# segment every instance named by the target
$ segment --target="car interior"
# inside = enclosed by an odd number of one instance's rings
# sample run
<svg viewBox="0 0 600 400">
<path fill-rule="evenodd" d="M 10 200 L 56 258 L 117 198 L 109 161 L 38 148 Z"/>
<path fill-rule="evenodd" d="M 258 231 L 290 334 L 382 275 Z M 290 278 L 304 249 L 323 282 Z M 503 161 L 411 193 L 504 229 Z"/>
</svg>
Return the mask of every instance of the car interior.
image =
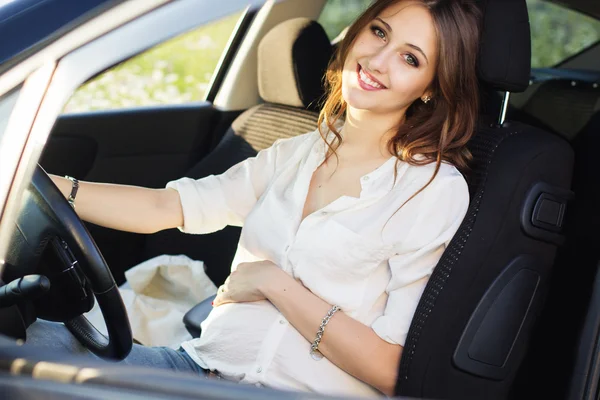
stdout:
<svg viewBox="0 0 600 400">
<path fill-rule="evenodd" d="M 531 38 L 526 0 L 479 0 L 483 17 L 478 66 L 481 106 L 478 128 L 468 146 L 474 158 L 467 178 L 471 199 L 467 215 L 434 271 L 415 312 L 398 371 L 395 395 L 419 398 L 461 399 L 596 398 L 599 377 L 592 372 L 597 364 L 600 321 L 600 277 L 597 273 L 600 217 L 595 207 L 600 193 L 594 182 L 598 175 L 594 162 L 600 124 L 600 46 L 599 42 L 555 68 L 531 69 Z M 84 180 L 138 185 L 157 188 L 183 176 L 197 179 L 223 171 L 281 139 L 315 130 L 323 95 L 323 75 L 336 48 L 315 18 L 291 14 L 257 39 L 250 34 L 259 10 L 248 9 L 224 58 L 233 64 L 248 39 L 258 40 L 254 61 L 259 99 L 250 107 L 219 107 L 219 92 L 211 92 L 203 104 L 63 114 L 56 122 L 38 164 L 48 173 L 74 176 Z M 161 394 L 192 398 L 199 393 L 208 398 L 283 398 L 279 391 L 198 379 L 194 376 L 97 362 L 16 345 L 12 337 L 25 339 L 22 329 L 39 317 L 67 322 L 75 336 L 101 356 L 117 358 L 132 340 L 123 310 L 113 307 L 115 292 L 107 292 L 111 275 L 118 284 L 124 283 L 126 269 L 161 254 L 182 254 L 205 262 L 207 275 L 218 286 L 227 278 L 241 230 L 233 226 L 208 235 L 186 235 L 174 229 L 146 235 L 116 231 L 85 223 L 94 240 L 85 243 L 87 263 L 108 265 L 110 274 L 91 277 L 74 270 L 69 274 L 80 286 L 52 281 L 53 290 L 39 300 L 4 309 L 3 320 L 20 320 L 20 326 L 2 328 L 0 359 L 10 377 L 0 374 L 0 386 L 16 396 L 35 374 L 45 380 L 30 389 L 41 395 L 85 387 L 89 396 L 100 387 L 116 392 L 142 389 Z M 75 218 L 67 203 L 59 201 L 42 169 L 36 170 L 25 216 L 37 212 L 36 204 L 47 202 L 59 218 Z M 91 308 L 92 291 L 104 311 L 114 316 L 107 320 L 111 345 L 80 315 Z M 36 273 L 51 277 L 61 245 L 38 232 L 36 245 L 45 244 L 45 262 Z M 201 335 L 200 325 L 211 309 L 211 297 L 189 311 L 182 322 L 194 337 Z M 29 262 L 24 245 L 14 246 L 2 279 L 8 283 L 22 276 L 18 265 Z M 600 8 L 575 1 L 562 1 L 600 19 Z M 55 370 L 63 371 L 60 380 L 70 384 L 66 390 L 51 379 Z M 84 244 L 86 230 L 73 225 L 74 236 Z M 85 301 L 65 293 L 83 290 Z M 307 398 L 300 393 L 286 393 L 287 397 Z M 226 79 L 223 72 L 214 82 L 223 83 Z"/>
</svg>

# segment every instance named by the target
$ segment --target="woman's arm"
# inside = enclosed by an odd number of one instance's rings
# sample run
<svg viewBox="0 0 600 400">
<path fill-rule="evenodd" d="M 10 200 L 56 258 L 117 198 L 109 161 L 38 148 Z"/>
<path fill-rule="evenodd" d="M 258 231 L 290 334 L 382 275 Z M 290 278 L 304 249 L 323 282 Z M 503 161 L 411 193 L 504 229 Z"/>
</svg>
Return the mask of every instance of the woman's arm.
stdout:
<svg viewBox="0 0 600 400">
<path fill-rule="evenodd" d="M 77 213 L 83 220 L 102 226 L 119 230 L 140 233 L 153 233 L 165 229 L 177 227 L 183 225 L 183 214 L 178 192 L 172 189 L 152 189 L 133 186 L 84 182 L 80 181 L 75 203 L 75 209 Z M 51 178 L 65 197 L 69 196 L 72 186 L 72 182 L 66 178 L 50 175 Z"/>
<path fill-rule="evenodd" d="M 334 315 L 326 326 L 322 340 L 319 345 L 319 351 L 330 361 L 346 372 L 367 383 L 389 396 L 393 397 L 399 363 L 403 348 L 399 345 L 390 344 L 382 339 L 369 327 L 338 311 Z M 332 306 L 314 294 L 282 270 L 277 268 L 272 269 L 273 278 L 265 280 L 261 292 L 309 342 L 313 342 L 322 320 Z"/>
<path fill-rule="evenodd" d="M 270 261 L 240 263 L 220 288 L 213 304 L 215 307 L 232 302 L 248 302 L 268 299 L 302 335 L 312 344 L 322 320 L 332 306 L 317 296 L 288 274 Z M 393 395 L 399 362 L 403 347 L 389 343 L 382 339 L 369 327 L 338 311 L 327 324 L 319 349 L 327 359 L 348 373 L 376 388 L 387 395 Z"/>
<path fill-rule="evenodd" d="M 298 149 L 299 145 L 309 146 L 314 135 L 308 134 L 279 140 L 269 148 L 262 150 L 255 156 L 240 162 L 219 175 L 210 175 L 200 179 L 183 178 L 167 183 L 167 189 L 151 189 L 133 186 L 85 182 L 81 182 L 76 198 L 75 208 L 81 219 L 109 228 L 139 233 L 152 233 L 162 230 L 177 227 L 187 233 L 201 234 L 215 232 L 228 225 L 241 226 L 245 218 L 264 191 L 273 176 L 279 160 L 288 160 Z M 68 197 L 71 191 L 72 183 L 67 179 L 50 175 L 64 196 Z"/>
</svg>

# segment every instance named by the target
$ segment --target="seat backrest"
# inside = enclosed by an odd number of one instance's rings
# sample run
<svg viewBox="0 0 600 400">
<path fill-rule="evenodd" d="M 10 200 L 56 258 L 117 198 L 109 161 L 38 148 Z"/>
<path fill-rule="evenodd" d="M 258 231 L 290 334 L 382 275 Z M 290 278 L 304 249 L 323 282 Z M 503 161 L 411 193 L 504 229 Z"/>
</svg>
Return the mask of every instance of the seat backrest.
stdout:
<svg viewBox="0 0 600 400">
<path fill-rule="evenodd" d="M 550 79 L 536 84 L 538 87 L 521 109 L 526 114 L 534 117 L 544 126 L 569 140 L 573 140 L 586 126 L 596 112 L 600 111 L 600 92 L 597 82 L 581 81 L 570 79 Z"/>
<path fill-rule="evenodd" d="M 225 172 L 228 168 L 270 146 L 277 140 L 313 131 L 317 126 L 319 102 L 323 94 L 322 78 L 332 55 L 332 47 L 324 30 L 318 23 L 305 18 L 296 18 L 284 22 L 271 29 L 260 42 L 258 53 L 258 79 L 260 96 L 266 102 L 245 111 L 232 124 L 214 150 L 189 170 L 184 176 L 196 179 Z M 240 227 L 227 227 L 221 231 L 206 235 L 185 235 L 174 229 L 156 233 L 147 238 L 143 255 L 143 260 L 162 254 L 184 254 L 193 259 L 205 261 L 208 276 L 218 285 L 222 284 L 230 272 L 230 268 L 240 235 Z"/>
<path fill-rule="evenodd" d="M 504 399 L 508 397 L 516 375 L 528 348 L 536 317 L 542 306 L 557 248 L 564 239 L 562 232 L 562 219 L 570 191 L 573 160 L 573 150 L 565 140 L 542 130 L 512 121 L 497 122 L 497 118 L 480 117 L 479 126 L 469 145 L 474 158 L 468 179 L 471 196 L 471 203 L 464 221 L 433 272 L 415 313 L 405 345 L 399 369 L 396 391 L 399 395 L 429 398 L 460 399 Z M 527 87 L 530 73 L 530 37 L 526 0 L 486 0 L 480 2 L 484 18 L 478 65 L 481 84 L 500 91 L 522 91 Z"/>
<path fill-rule="evenodd" d="M 542 316 L 539 338 L 536 342 L 537 358 L 529 375 L 533 378 L 530 392 L 534 392 L 533 385 L 540 389 L 540 382 L 552 380 L 555 393 L 566 399 L 580 399 L 588 397 L 597 390 L 598 376 L 596 365 L 598 340 L 600 329 L 600 230 L 600 166 L 597 161 L 597 150 L 600 146 L 600 112 L 596 112 L 574 139 L 573 144 L 576 156 L 573 181 L 573 189 L 577 195 L 567 218 L 567 240 L 565 245 L 559 252 L 548 300 L 549 304 Z M 562 343 L 552 355 L 543 350 L 557 343 Z M 543 387 L 541 393 L 550 393 L 550 388 Z"/>
<path fill-rule="evenodd" d="M 571 142 L 575 155 L 572 188 L 576 195 L 569 207 L 565 222 L 566 242 L 559 250 L 550 281 L 548 296 L 545 306 L 536 324 L 532 344 L 516 381 L 515 392 L 519 398 L 539 398 L 580 399 L 585 397 L 584 393 L 595 393 L 590 387 L 597 385 L 597 375 L 593 374 L 597 342 L 597 334 L 600 330 L 598 264 L 600 257 L 600 165 L 597 161 L 600 142 L 600 115 L 597 90 L 593 81 L 554 79 L 542 83 L 530 99 L 528 111 L 535 111 L 537 119 L 551 125 L 552 129 Z"/>
</svg>

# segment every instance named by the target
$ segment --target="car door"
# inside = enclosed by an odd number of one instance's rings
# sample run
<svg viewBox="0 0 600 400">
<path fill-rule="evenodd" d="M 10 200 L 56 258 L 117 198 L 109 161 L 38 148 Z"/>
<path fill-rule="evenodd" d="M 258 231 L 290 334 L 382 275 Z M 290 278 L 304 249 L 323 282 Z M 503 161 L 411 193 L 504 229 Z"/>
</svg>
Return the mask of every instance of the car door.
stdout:
<svg viewBox="0 0 600 400">
<path fill-rule="evenodd" d="M 81 180 L 136 185 L 155 188 L 163 187 L 168 181 L 181 177 L 193 165 L 205 156 L 218 141 L 225 129 L 241 111 L 220 111 L 211 104 L 223 75 L 256 11 L 247 9 L 226 16 L 190 32 L 185 33 L 152 48 L 94 77 L 76 91 L 57 120 L 41 158 L 40 163 L 48 173 L 73 176 Z M 89 224 L 88 227 L 109 264 L 118 283 L 124 280 L 124 270 L 140 262 L 145 235 L 116 231 Z"/>
</svg>

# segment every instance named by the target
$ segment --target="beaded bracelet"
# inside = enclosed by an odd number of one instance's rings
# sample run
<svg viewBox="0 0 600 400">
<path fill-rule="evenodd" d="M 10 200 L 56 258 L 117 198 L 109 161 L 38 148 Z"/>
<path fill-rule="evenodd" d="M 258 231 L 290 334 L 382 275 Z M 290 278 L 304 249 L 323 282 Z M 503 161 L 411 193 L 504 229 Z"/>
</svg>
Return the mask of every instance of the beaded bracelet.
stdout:
<svg viewBox="0 0 600 400">
<path fill-rule="evenodd" d="M 322 321 L 318 330 L 316 337 L 311 346 L 310 352 L 311 356 L 314 360 L 319 360 L 323 358 L 322 352 L 318 351 L 318 347 L 322 339 L 325 328 L 332 316 L 341 308 L 335 304 L 328 312 Z"/>
</svg>

